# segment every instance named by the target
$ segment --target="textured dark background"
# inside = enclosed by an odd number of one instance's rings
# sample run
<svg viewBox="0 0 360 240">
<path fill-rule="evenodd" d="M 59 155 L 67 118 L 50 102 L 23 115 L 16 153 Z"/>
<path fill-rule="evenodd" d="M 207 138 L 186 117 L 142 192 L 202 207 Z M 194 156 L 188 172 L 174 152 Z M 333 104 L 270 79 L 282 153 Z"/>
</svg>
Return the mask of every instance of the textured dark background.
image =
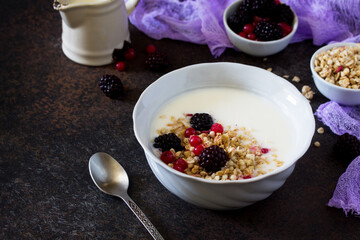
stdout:
<svg viewBox="0 0 360 240">
<path fill-rule="evenodd" d="M 359 218 L 345 216 L 341 210 L 325 206 L 331 197 L 339 177 L 346 170 L 346 165 L 333 157 L 332 147 L 337 137 L 325 126 L 325 135 L 315 133 L 313 141 L 321 142 L 321 148 L 311 146 L 308 151 L 299 161 L 294 172 L 283 186 L 268 198 L 251 206 L 235 211 L 214 211 L 198 208 L 179 199 L 164 188 L 152 174 L 141 148 L 134 136 L 132 126 L 132 113 L 134 105 L 143 90 L 164 73 L 190 64 L 225 61 L 254 65 L 265 69 L 272 67 L 274 73 L 280 76 L 288 74 L 291 78 L 296 75 L 302 79 L 300 83 L 292 83 L 300 90 L 303 85 L 309 85 L 316 91 L 309 68 L 310 57 L 317 48 L 309 41 L 290 45 L 282 52 L 270 57 L 266 61 L 229 49 L 219 58 L 213 58 L 207 46 L 166 39 L 158 41 L 149 38 L 130 25 L 132 43 L 137 51 L 137 58 L 130 63 L 127 72 L 117 72 L 113 64 L 102 67 L 85 67 L 72 62 L 63 55 L 61 48 L 61 21 L 59 13 L 53 10 L 50 1 L 3 1 L 0 8 L 0 187 L 0 239 L 151 239 L 149 234 L 133 214 L 120 199 L 103 194 L 94 185 L 88 173 L 88 159 L 95 152 L 102 151 L 113 155 L 126 169 L 130 178 L 129 194 L 166 239 L 359 239 Z M 126 87 L 126 96 L 121 100 L 110 100 L 98 89 L 97 82 L 104 73 L 118 75 Z M 145 69 L 145 46 L 151 42 L 168 55 L 171 65 L 163 73 L 154 73 Z M 314 112 L 320 104 L 328 101 L 318 92 L 310 103 Z M 317 128 L 323 125 L 317 120 Z"/>
</svg>

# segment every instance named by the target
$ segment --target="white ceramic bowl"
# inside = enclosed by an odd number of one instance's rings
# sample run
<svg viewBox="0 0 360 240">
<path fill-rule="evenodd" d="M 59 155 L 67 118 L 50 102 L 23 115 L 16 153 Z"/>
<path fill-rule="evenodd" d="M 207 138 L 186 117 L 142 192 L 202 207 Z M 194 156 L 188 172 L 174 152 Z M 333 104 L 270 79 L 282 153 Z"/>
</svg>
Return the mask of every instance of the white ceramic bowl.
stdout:
<svg viewBox="0 0 360 240">
<path fill-rule="evenodd" d="M 317 50 L 313 55 L 310 61 L 310 67 L 315 84 L 317 88 L 325 97 L 338 103 L 344 105 L 360 105 L 360 89 L 350 89 L 338 86 L 334 84 L 328 82 L 321 78 L 315 70 L 315 66 L 314 63 L 317 55 L 324 51 L 330 50 L 335 47 L 344 46 L 360 46 L 355 43 L 333 43 L 335 44 L 330 44 L 323 47 Z"/>
<path fill-rule="evenodd" d="M 272 55 L 277 53 L 285 49 L 293 37 L 298 27 L 298 20 L 297 16 L 293 10 L 294 16 L 293 30 L 286 36 L 280 39 L 271 41 L 256 41 L 250 40 L 240 36 L 231 30 L 228 25 L 227 20 L 232 13 L 236 10 L 239 5 L 243 0 L 239 0 L 234 2 L 228 6 L 224 12 L 223 16 L 223 20 L 225 27 L 225 29 L 229 39 L 235 47 L 247 54 L 258 57 L 263 57 Z"/>
<path fill-rule="evenodd" d="M 157 178 L 168 190 L 185 201 L 204 208 L 221 210 L 241 208 L 266 198 L 283 185 L 288 176 L 293 172 L 296 162 L 307 150 L 311 142 L 315 129 L 315 123 L 312 110 L 308 102 L 293 85 L 286 80 L 266 70 L 251 66 L 234 63 L 205 63 L 185 67 L 166 74 L 150 85 L 141 95 L 133 110 L 134 131 L 136 137 L 143 149 L 149 165 Z M 284 165 L 269 173 L 249 179 L 230 181 L 220 181 L 203 179 L 181 173 L 168 166 L 157 157 L 152 146 L 153 142 L 150 138 L 152 122 L 162 105 L 177 95 L 190 90 L 206 87 L 228 87 L 241 89 L 262 95 L 274 103 L 285 115 L 293 127 L 294 145 L 287 158 Z"/>
</svg>

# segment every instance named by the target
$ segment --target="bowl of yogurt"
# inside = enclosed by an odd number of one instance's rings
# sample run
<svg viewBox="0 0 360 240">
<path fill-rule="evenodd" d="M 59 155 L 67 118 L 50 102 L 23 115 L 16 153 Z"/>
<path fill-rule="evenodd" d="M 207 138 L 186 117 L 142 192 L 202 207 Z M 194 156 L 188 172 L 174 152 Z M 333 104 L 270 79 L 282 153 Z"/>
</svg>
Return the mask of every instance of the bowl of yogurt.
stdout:
<svg viewBox="0 0 360 240">
<path fill-rule="evenodd" d="M 306 152 L 310 145 L 315 129 L 315 121 L 310 104 L 294 86 L 286 80 L 262 68 L 235 63 L 220 62 L 191 65 L 171 72 L 161 77 L 145 89 L 136 104 L 133 113 L 134 133 L 144 151 L 148 164 L 156 177 L 163 186 L 178 197 L 197 206 L 210 209 L 221 210 L 239 209 L 265 199 L 282 186 L 293 171 L 297 162 Z M 220 133 L 214 132 L 212 127 L 209 131 L 198 131 L 195 135 L 200 137 L 204 150 L 213 144 L 223 148 L 229 158 L 223 167 L 212 171 L 201 165 L 201 159 L 189 142 L 190 137 L 183 133 L 191 127 L 191 116 L 197 113 L 206 113 L 212 117 L 213 121 L 225 129 Z M 160 134 L 174 133 L 181 140 L 182 150 L 171 149 L 175 157 L 187 163 L 181 171 L 175 167 L 177 159 L 172 162 L 163 161 L 162 150 L 155 147 L 154 141 Z"/>
</svg>

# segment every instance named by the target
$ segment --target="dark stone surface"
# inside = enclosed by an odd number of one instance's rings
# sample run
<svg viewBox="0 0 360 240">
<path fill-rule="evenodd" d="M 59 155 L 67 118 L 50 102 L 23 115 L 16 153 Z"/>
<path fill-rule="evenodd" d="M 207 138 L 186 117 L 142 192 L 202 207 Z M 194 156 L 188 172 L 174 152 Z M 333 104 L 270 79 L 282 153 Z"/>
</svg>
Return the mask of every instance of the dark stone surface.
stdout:
<svg viewBox="0 0 360 240">
<path fill-rule="evenodd" d="M 341 210 L 325 206 L 331 197 L 339 177 L 346 170 L 346 165 L 334 158 L 331 150 L 336 138 L 326 126 L 324 135 L 315 133 L 313 141 L 320 141 L 321 148 L 311 147 L 299 161 L 294 172 L 283 186 L 268 198 L 251 206 L 235 211 L 214 211 L 198 208 L 179 199 L 164 188 L 155 178 L 146 162 L 145 156 L 133 133 L 132 124 L 132 110 L 142 91 L 165 72 L 155 73 L 146 70 L 144 64 L 146 44 L 152 43 L 168 54 L 171 65 L 166 72 L 185 66 L 198 63 L 226 61 L 254 65 L 265 69 L 272 67 L 274 73 L 280 76 L 289 74 L 291 78 L 296 75 L 301 78 L 301 83 L 293 83 L 299 90 L 306 83 L 316 90 L 311 77 L 309 62 L 311 55 L 318 48 L 309 41 L 290 45 L 282 53 L 269 57 L 267 61 L 229 49 L 218 59 L 213 58 L 207 46 L 166 39 L 158 41 L 150 39 L 131 25 L 131 38 L 137 53 L 136 59 L 130 63 L 127 72 L 117 72 L 113 64 L 102 67 L 87 67 L 73 63 L 64 56 L 61 49 L 61 16 L 51 8 L 51 1 L 3 1 L 0 11 L 0 107 L 0 239 L 152 239 L 146 230 L 121 200 L 104 194 L 95 187 L 88 173 L 88 159 L 95 152 L 102 151 L 111 154 L 124 166 L 130 178 L 129 194 L 166 239 L 357 239 L 360 226 L 359 219 L 352 216 L 346 217 Z M 124 99 L 118 101 L 108 99 L 97 86 L 98 79 L 105 73 L 118 75 L 128 91 Z M 311 103 L 314 112 L 320 104 L 328 101 L 318 92 Z M 324 125 L 317 120 L 317 128 Z"/>
</svg>

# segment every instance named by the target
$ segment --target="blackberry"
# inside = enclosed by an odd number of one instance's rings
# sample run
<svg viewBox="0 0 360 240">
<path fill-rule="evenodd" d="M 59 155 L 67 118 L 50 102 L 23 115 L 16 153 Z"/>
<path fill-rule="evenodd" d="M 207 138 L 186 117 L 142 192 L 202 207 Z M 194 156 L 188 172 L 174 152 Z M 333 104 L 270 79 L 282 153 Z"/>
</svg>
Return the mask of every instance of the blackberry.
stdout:
<svg viewBox="0 0 360 240">
<path fill-rule="evenodd" d="M 218 146 L 214 145 L 204 149 L 199 156 L 199 165 L 204 168 L 207 172 L 215 172 L 219 171 L 222 167 L 224 167 L 227 161 L 228 161 L 228 157 L 224 149 Z"/>
<path fill-rule="evenodd" d="M 344 134 L 338 137 L 337 141 L 334 146 L 334 152 L 337 157 L 342 159 L 346 161 L 347 162 L 352 160 L 358 156 L 360 155 L 360 141 L 354 136 L 347 133 Z"/>
<path fill-rule="evenodd" d="M 239 9 L 232 14 L 231 14 L 227 20 L 229 27 L 233 31 L 238 34 L 239 32 L 243 31 L 243 29 L 244 25 L 251 22 L 253 18 L 253 14 L 249 11 L 239 8 Z"/>
<path fill-rule="evenodd" d="M 213 123 L 213 119 L 212 119 L 211 115 L 210 115 L 206 113 L 196 113 L 191 117 L 190 122 L 191 126 L 195 129 L 199 131 L 205 131 L 210 130 L 211 127 Z"/>
<path fill-rule="evenodd" d="M 114 49 L 112 55 L 112 59 L 113 57 L 114 62 L 118 62 L 124 60 L 125 60 L 125 53 L 128 49 L 132 48 L 132 44 L 129 42 L 125 40 L 123 44 L 123 47 L 120 49 Z"/>
<path fill-rule="evenodd" d="M 256 26 L 254 30 L 254 33 L 257 39 L 261 41 L 269 41 L 276 40 L 282 38 L 282 31 L 281 27 L 277 24 L 272 22 L 264 21 L 260 21 Z"/>
<path fill-rule="evenodd" d="M 168 133 L 170 134 L 166 134 L 160 135 L 154 139 L 154 144 L 152 145 L 156 148 L 162 149 L 161 150 L 162 152 L 167 151 L 169 151 L 172 147 L 175 151 L 179 151 L 183 150 L 183 146 L 181 145 L 181 141 L 177 136 L 177 135 L 173 133 Z"/>
<path fill-rule="evenodd" d="M 285 22 L 289 25 L 292 26 L 294 19 L 294 15 L 291 9 L 288 5 L 284 4 L 279 4 L 275 6 L 273 10 L 272 19 L 277 22 Z"/>
<path fill-rule="evenodd" d="M 273 0 L 252 0 L 251 3 L 251 9 L 254 13 L 256 16 L 265 17 L 269 17 L 272 10 L 276 5 L 275 1 Z"/>
<path fill-rule="evenodd" d="M 156 52 L 149 54 L 145 62 L 145 63 L 150 70 L 159 71 L 165 69 L 168 65 L 168 63 L 165 54 L 164 54 L 160 52 Z"/>
<path fill-rule="evenodd" d="M 102 76 L 99 82 L 99 86 L 106 96 L 112 99 L 120 99 L 123 94 L 124 91 L 122 82 L 121 81 L 118 77 L 114 75 L 109 75 L 107 74 Z"/>
</svg>

